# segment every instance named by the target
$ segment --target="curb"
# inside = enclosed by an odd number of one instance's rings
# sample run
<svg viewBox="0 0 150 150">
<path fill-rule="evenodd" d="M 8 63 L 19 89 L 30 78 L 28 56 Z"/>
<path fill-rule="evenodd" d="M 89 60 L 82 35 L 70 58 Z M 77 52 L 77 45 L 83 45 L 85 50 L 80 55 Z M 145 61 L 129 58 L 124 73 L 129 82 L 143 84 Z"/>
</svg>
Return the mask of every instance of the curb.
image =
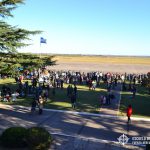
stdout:
<svg viewBox="0 0 150 150">
<path fill-rule="evenodd" d="M 93 116 L 98 117 L 112 118 L 117 119 L 123 120 L 127 120 L 127 117 L 123 116 L 111 115 L 97 114 L 85 112 L 69 111 L 65 110 L 49 109 L 44 108 L 43 110 L 51 112 L 65 113 L 77 115 Z M 9 106 L 11 105 L 0 104 L 0 108 L 9 109 L 13 109 L 17 107 L 17 108 L 21 108 L 28 109 L 30 111 L 31 108 L 29 107 L 21 106 L 17 105 L 13 105 Z M 146 121 L 150 122 L 150 118 L 131 117 L 132 120 L 139 121 Z"/>
</svg>

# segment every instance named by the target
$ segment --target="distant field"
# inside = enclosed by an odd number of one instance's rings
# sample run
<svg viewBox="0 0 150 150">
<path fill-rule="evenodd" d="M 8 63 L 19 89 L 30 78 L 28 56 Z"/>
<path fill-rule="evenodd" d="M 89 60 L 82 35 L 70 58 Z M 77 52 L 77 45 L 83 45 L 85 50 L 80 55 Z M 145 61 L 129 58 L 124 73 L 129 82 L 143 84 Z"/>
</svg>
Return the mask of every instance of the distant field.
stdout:
<svg viewBox="0 0 150 150">
<path fill-rule="evenodd" d="M 129 57 L 113 56 L 82 56 L 74 55 L 76 56 L 71 55 L 67 56 L 63 55 L 65 56 L 56 56 L 55 59 L 59 61 L 57 62 L 89 62 L 94 63 L 92 62 L 97 63 L 112 63 L 117 64 L 117 63 L 121 64 L 119 63 L 124 64 L 141 64 L 150 65 L 150 57 Z"/>
<path fill-rule="evenodd" d="M 113 72 L 118 72 L 122 73 L 126 72 L 131 73 L 148 73 L 146 72 L 150 71 L 150 57 L 136 57 L 114 56 L 93 56 L 67 55 L 56 55 L 55 60 L 57 60 L 57 65 L 52 67 L 51 68 L 51 69 L 58 70 L 70 70 L 86 72 L 91 71 Z"/>
</svg>

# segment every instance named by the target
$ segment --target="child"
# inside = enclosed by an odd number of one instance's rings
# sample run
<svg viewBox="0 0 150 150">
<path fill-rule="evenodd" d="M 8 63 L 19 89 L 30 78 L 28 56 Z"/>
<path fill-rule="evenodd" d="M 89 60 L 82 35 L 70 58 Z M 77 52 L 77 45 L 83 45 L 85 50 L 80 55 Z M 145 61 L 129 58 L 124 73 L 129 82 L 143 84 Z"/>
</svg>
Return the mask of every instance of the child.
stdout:
<svg viewBox="0 0 150 150">
<path fill-rule="evenodd" d="M 38 102 L 39 108 L 39 114 L 40 116 L 43 112 L 43 103 L 44 101 L 41 95 L 39 97 L 39 104 Z"/>
<path fill-rule="evenodd" d="M 131 118 L 130 118 L 132 114 L 132 106 L 130 105 L 128 105 L 127 111 L 127 115 L 128 119 L 127 123 L 131 122 Z"/>
</svg>

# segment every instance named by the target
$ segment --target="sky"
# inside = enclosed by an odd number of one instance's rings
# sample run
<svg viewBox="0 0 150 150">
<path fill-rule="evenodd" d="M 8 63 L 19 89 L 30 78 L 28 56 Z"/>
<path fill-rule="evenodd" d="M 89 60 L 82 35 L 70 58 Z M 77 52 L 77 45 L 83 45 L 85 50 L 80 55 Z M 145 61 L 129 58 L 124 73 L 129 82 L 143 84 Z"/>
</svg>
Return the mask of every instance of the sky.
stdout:
<svg viewBox="0 0 150 150">
<path fill-rule="evenodd" d="M 19 7 L 13 11 L 14 18 L 7 18 L 6 21 L 12 25 L 16 25 L 19 27 L 24 28 L 30 30 L 42 30 L 43 33 L 35 36 L 31 36 L 31 41 L 27 41 L 33 45 L 21 49 L 18 51 L 25 52 L 43 53 L 78 54 L 85 54 L 108 55 L 135 55 L 150 56 L 150 0 L 37 0 L 26 0 L 24 5 L 19 5 Z M 47 44 L 40 44 L 40 37 L 47 39 Z"/>
</svg>

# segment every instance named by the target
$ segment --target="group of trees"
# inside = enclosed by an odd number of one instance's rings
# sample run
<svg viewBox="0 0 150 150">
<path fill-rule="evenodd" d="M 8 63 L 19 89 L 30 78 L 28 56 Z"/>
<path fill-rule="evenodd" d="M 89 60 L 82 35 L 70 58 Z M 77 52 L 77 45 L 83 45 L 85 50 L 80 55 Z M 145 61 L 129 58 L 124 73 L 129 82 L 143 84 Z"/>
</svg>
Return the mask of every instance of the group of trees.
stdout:
<svg viewBox="0 0 150 150">
<path fill-rule="evenodd" d="M 17 49 L 29 45 L 24 43 L 24 40 L 29 40 L 29 35 L 33 35 L 41 33 L 41 31 L 30 31 L 25 29 L 19 28 L 15 26 L 9 25 L 5 20 L 6 17 L 13 17 L 12 13 L 11 13 L 19 4 L 23 4 L 24 2 L 24 0 L 1 0 L 0 3 L 0 72 L 3 74 L 13 74 L 17 73 L 17 68 L 29 68 L 27 69 L 42 67 L 40 66 L 47 65 L 51 65 L 55 64 L 55 61 L 52 61 L 53 56 L 49 56 L 41 57 L 37 55 L 29 54 L 18 53 L 17 50 Z"/>
</svg>

